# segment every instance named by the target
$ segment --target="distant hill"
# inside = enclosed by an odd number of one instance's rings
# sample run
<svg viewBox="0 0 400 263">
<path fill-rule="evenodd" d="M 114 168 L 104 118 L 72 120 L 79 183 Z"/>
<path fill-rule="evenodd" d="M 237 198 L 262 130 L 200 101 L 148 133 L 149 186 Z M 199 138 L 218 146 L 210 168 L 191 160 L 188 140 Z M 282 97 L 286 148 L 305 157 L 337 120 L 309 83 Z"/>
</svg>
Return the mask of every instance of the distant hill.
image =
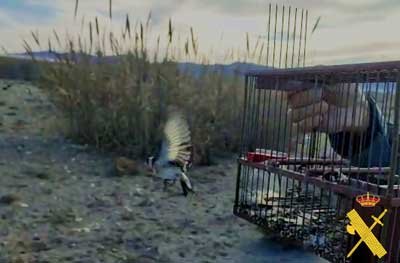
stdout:
<svg viewBox="0 0 400 263">
<path fill-rule="evenodd" d="M 10 54 L 6 57 L 18 59 L 32 59 L 32 55 L 36 60 L 41 61 L 45 61 L 54 62 L 62 60 L 69 58 L 67 57 L 73 58 L 73 55 L 69 53 L 50 52 L 46 51 L 41 51 L 37 52 L 33 52 L 33 54 L 23 53 Z M 83 58 L 83 56 L 88 57 L 95 63 L 99 59 L 95 56 L 88 55 L 82 54 L 77 55 L 79 56 L 75 56 L 75 58 Z"/>
<path fill-rule="evenodd" d="M 231 76 L 235 74 L 244 75 L 248 71 L 262 70 L 271 69 L 271 68 L 261 65 L 250 63 L 235 62 L 231 64 L 215 64 L 207 65 L 192 63 L 178 63 L 179 70 L 199 78 L 203 71 L 220 72 L 225 75 Z M 36 60 L 50 61 L 55 61 L 66 58 L 71 55 L 67 53 L 59 53 L 55 52 L 42 51 L 33 53 Z M 94 63 L 117 63 L 119 58 L 120 57 L 114 56 L 105 56 L 100 58 L 96 56 L 84 55 L 88 58 Z M 17 54 L 12 54 L 7 57 L 18 59 L 31 59 L 30 55 L 26 53 L 21 53 Z"/>
<path fill-rule="evenodd" d="M 60 57 L 65 56 L 61 53 L 51 52 L 43 51 L 39 51 L 41 52 L 34 52 L 34 55 L 35 59 L 39 60 L 50 61 L 57 61 L 59 55 Z M 15 54 L 10 54 L 6 57 L 12 58 L 21 59 L 31 59 L 31 55 L 30 55 L 26 53 L 17 53 Z"/>
</svg>

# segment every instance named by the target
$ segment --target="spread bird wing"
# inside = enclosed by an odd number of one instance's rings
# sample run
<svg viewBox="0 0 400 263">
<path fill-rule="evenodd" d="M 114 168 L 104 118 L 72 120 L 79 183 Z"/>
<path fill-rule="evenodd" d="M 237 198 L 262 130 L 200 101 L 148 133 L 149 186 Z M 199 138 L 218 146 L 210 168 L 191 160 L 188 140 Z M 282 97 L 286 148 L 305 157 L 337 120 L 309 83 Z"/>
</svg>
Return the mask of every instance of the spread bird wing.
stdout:
<svg viewBox="0 0 400 263">
<path fill-rule="evenodd" d="M 160 163 L 164 164 L 168 162 L 178 163 L 179 165 L 184 166 L 186 162 L 190 162 L 192 153 L 191 148 L 191 136 L 188 124 L 182 113 L 175 111 L 170 113 L 167 121 L 164 128 L 164 142 L 163 142 L 160 154 Z"/>
</svg>

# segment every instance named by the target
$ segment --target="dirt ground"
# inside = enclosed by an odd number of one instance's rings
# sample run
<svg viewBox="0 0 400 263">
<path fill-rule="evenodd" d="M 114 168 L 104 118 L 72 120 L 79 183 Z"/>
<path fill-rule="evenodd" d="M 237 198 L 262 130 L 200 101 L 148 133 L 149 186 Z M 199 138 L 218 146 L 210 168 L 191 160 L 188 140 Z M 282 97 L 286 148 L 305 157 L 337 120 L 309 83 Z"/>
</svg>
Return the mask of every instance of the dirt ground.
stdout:
<svg viewBox="0 0 400 263">
<path fill-rule="evenodd" d="M 189 174 L 195 186 L 196 194 L 187 198 L 183 197 L 178 184 L 163 192 L 161 181 L 143 175 L 116 177 L 111 156 L 97 152 L 92 148 L 74 144 L 62 137 L 55 127 L 58 119 L 55 114 L 55 108 L 37 88 L 29 83 L 1 80 L 0 85 L 0 263 L 17 262 L 66 262 L 81 263 L 104 262 L 138 263 L 163 262 L 247 262 L 251 263 L 268 262 L 326 262 L 310 254 L 291 246 L 280 244 L 268 238 L 255 226 L 232 215 L 236 166 L 233 160 L 221 160 L 218 165 L 210 167 L 193 167 Z"/>
</svg>

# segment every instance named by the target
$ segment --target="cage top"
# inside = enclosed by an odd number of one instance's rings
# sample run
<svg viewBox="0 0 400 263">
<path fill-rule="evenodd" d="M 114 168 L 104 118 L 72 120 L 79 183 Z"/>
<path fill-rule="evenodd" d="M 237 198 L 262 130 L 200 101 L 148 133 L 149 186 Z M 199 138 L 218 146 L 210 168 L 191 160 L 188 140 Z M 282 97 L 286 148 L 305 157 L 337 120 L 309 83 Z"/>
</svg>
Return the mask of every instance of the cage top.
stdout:
<svg viewBox="0 0 400 263">
<path fill-rule="evenodd" d="M 285 69 L 264 70 L 260 70 L 252 71 L 247 72 L 246 76 L 251 76 L 255 77 L 262 76 L 288 76 L 297 75 L 320 74 L 341 74 L 360 73 L 365 72 L 365 73 L 385 71 L 400 71 L 400 61 L 387 61 L 385 62 L 362 63 L 352 64 L 335 65 L 323 66 L 324 65 L 318 66 L 304 67 Z"/>
</svg>

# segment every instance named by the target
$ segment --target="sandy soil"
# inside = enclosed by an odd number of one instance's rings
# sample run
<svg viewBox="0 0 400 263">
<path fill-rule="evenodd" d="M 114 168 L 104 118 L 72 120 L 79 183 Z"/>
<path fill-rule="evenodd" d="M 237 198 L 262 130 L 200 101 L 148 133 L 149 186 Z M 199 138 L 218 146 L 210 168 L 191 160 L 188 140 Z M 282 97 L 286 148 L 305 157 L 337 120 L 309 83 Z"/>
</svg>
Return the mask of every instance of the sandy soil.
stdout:
<svg viewBox="0 0 400 263">
<path fill-rule="evenodd" d="M 232 160 L 221 160 L 218 165 L 210 167 L 194 167 L 189 174 L 196 188 L 196 195 L 184 199 L 178 184 L 163 192 L 161 181 L 143 175 L 119 177 L 115 175 L 112 157 L 98 152 L 91 148 L 73 144 L 54 131 L 52 124 L 55 120 L 54 108 L 37 88 L 28 83 L 1 80 L 0 85 L 0 262 L 72 262 L 76 263 L 107 262 L 241 262 L 325 262 L 312 255 L 287 245 L 280 244 L 268 238 L 257 227 L 232 215 L 236 165 Z"/>
</svg>

